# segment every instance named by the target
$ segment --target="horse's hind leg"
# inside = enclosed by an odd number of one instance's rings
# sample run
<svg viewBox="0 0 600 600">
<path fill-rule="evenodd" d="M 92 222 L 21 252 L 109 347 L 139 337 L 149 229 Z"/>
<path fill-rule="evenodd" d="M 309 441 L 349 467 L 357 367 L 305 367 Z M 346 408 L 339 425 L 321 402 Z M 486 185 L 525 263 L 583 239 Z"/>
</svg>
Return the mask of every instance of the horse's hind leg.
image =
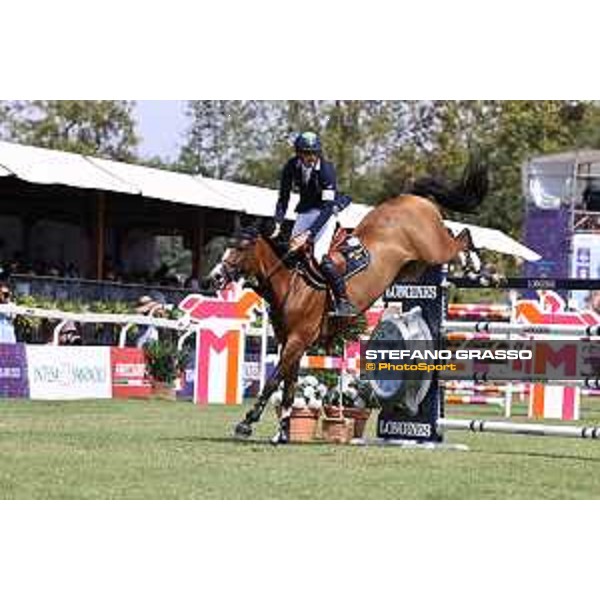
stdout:
<svg viewBox="0 0 600 600">
<path fill-rule="evenodd" d="M 458 257 L 465 272 L 468 277 L 477 277 L 481 271 L 482 266 L 482 262 L 474 245 L 469 229 L 463 229 L 456 238 L 463 248 L 459 253 Z"/>
<path fill-rule="evenodd" d="M 235 426 L 234 434 L 238 437 L 249 437 L 252 433 L 252 425 L 260 421 L 262 415 L 268 403 L 270 397 L 277 389 L 282 378 L 282 375 L 279 366 L 268 380 L 255 403 L 247 413 L 242 421 Z"/>
<path fill-rule="evenodd" d="M 499 284 L 503 277 L 493 269 L 483 266 L 481 259 L 474 244 L 469 229 L 464 229 L 456 238 L 467 247 L 459 256 L 461 257 L 461 265 L 467 277 L 477 281 L 484 286 Z M 462 261 L 464 256 L 464 263 Z"/>
</svg>

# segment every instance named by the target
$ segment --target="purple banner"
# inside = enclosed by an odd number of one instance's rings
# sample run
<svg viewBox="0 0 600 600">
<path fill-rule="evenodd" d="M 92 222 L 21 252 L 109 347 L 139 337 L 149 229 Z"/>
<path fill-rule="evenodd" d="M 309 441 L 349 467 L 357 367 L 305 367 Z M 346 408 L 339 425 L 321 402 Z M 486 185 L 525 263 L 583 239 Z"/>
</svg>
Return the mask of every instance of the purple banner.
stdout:
<svg viewBox="0 0 600 600">
<path fill-rule="evenodd" d="M 182 383 L 182 388 L 177 391 L 177 398 L 193 398 L 194 394 L 195 365 L 195 353 L 192 353 L 188 360 L 186 367 L 184 371 L 184 375 Z"/>
<path fill-rule="evenodd" d="M 11 398 L 29 398 L 29 391 L 26 354 L 25 345 L 21 344 L 0 344 L 0 397 Z"/>
<path fill-rule="evenodd" d="M 566 206 L 556 210 L 545 210 L 528 205 L 523 230 L 523 243 L 540 254 L 543 258 L 539 261 L 525 263 L 524 276 L 530 278 L 548 277 L 553 278 L 565 278 L 569 276 L 569 267 L 568 263 L 570 236 L 569 230 L 570 220 L 569 210 Z"/>
</svg>

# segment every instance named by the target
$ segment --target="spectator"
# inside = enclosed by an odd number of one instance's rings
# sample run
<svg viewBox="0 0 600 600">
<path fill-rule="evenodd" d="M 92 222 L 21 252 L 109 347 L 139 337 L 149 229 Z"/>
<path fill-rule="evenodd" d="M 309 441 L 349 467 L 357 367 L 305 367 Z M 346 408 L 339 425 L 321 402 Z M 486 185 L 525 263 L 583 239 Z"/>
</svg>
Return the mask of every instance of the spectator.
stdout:
<svg viewBox="0 0 600 600">
<path fill-rule="evenodd" d="M 58 338 L 58 344 L 62 346 L 79 346 L 83 344 L 83 342 L 78 328 L 76 324 L 72 321 L 68 321 L 61 329 Z"/>
<path fill-rule="evenodd" d="M 16 343 L 16 339 L 13 322 L 13 317 L 14 316 L 0 313 L 0 343 Z M 7 284 L 3 283 L 0 286 L 0 305 L 12 304 L 12 294 Z"/>
<path fill-rule="evenodd" d="M 165 316 L 164 311 L 161 304 L 152 299 L 150 296 L 143 296 L 138 299 L 136 309 L 136 313 L 143 316 L 148 316 L 161 317 Z M 159 337 L 158 330 L 152 325 L 143 325 L 139 327 L 139 334 L 136 340 L 136 347 L 141 348 L 151 342 L 158 341 Z"/>
</svg>

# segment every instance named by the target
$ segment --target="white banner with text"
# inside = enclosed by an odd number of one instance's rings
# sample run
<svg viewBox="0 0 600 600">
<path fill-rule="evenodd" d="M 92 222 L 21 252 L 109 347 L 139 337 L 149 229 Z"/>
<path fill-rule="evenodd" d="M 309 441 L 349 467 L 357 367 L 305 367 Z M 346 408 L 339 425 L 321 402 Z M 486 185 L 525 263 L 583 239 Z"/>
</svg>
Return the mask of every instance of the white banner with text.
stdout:
<svg viewBox="0 0 600 600">
<path fill-rule="evenodd" d="M 112 398 L 112 384 L 110 347 L 67 347 L 45 346 L 26 346 L 30 394 L 31 399 L 71 399 Z"/>
</svg>

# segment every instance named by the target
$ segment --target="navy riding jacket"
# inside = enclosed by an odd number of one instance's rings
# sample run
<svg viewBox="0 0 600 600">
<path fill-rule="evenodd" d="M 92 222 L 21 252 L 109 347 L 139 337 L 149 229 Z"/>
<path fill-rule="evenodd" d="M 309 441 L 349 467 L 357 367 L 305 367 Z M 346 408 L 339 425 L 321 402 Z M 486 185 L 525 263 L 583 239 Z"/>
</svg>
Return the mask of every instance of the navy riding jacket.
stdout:
<svg viewBox="0 0 600 600">
<path fill-rule="evenodd" d="M 298 157 L 294 157 L 285 164 L 281 177 L 279 197 L 276 208 L 275 219 L 276 223 L 282 223 L 288 208 L 290 197 L 293 190 L 299 192 L 300 200 L 295 209 L 296 213 L 304 213 L 314 209 L 321 209 L 321 214 L 310 229 L 312 235 L 316 235 L 332 214 L 344 208 L 350 204 L 350 198 L 338 194 L 335 168 L 332 163 L 321 159 L 313 169 L 307 182 L 303 181 L 302 163 Z"/>
<path fill-rule="evenodd" d="M 333 164 L 324 160 L 320 160 L 318 165 L 313 168 L 307 183 L 303 182 L 302 164 L 299 158 L 295 157 L 287 162 L 282 172 L 280 184 L 279 197 L 276 210 L 275 218 L 278 223 L 283 223 L 292 191 L 299 192 L 300 200 L 295 209 L 296 213 L 304 213 L 316 208 L 321 209 L 325 203 L 323 199 L 323 190 L 332 190 L 334 198 L 337 190 L 336 172 Z"/>
</svg>

